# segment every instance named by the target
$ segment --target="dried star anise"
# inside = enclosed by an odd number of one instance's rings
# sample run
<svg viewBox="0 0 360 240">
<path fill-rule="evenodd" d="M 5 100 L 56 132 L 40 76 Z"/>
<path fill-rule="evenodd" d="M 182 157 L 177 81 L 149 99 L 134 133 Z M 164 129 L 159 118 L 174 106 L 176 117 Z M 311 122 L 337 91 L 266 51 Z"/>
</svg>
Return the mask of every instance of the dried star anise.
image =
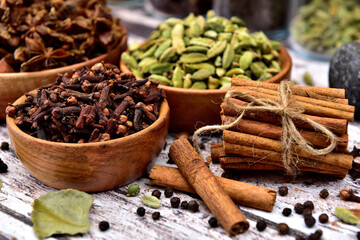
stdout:
<svg viewBox="0 0 360 240">
<path fill-rule="evenodd" d="M 74 0 L 30 0 L 26 1 L 0 0 L 0 72 L 36 71 L 45 69 L 61 67 L 65 65 L 69 65 L 90 59 L 100 55 L 117 47 L 122 39 L 123 35 L 119 19 L 112 18 L 110 9 L 105 6 L 105 1 L 97 0 L 86 0 L 82 1 Z"/>
</svg>

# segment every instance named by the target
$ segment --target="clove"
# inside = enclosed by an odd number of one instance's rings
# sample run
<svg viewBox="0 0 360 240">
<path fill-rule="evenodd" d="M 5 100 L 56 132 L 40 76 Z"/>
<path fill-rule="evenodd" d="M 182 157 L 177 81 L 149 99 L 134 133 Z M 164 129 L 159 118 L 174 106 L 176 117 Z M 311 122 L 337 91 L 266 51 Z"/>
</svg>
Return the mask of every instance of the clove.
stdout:
<svg viewBox="0 0 360 240">
<path fill-rule="evenodd" d="M 355 195 L 352 189 L 344 189 L 340 191 L 340 196 L 342 200 L 346 201 L 350 201 L 360 203 L 360 197 Z"/>
</svg>

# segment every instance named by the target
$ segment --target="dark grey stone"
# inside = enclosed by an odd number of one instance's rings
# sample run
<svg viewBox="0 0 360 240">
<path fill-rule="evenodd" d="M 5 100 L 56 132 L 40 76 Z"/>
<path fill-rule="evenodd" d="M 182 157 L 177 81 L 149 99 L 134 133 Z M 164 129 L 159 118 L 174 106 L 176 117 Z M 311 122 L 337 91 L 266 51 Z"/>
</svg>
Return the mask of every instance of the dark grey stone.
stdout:
<svg viewBox="0 0 360 240">
<path fill-rule="evenodd" d="M 329 76 L 329 84 L 331 88 L 344 88 L 346 97 L 349 99 L 349 104 L 354 105 L 355 107 L 355 119 L 360 121 L 360 43 L 350 43 L 341 46 L 335 53 L 332 58 L 330 65 Z"/>
</svg>

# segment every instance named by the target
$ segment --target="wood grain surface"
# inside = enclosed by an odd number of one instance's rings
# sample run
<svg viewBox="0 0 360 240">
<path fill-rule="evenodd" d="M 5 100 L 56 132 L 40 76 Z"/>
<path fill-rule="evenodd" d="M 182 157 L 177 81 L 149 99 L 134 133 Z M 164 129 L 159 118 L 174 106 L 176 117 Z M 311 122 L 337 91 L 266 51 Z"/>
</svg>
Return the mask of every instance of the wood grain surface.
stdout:
<svg viewBox="0 0 360 240">
<path fill-rule="evenodd" d="M 241 181 L 264 187 L 276 189 L 283 184 L 289 187 L 289 194 L 284 197 L 278 197 L 272 213 L 245 207 L 240 207 L 250 224 L 250 228 L 246 233 L 239 235 L 235 239 L 265 239 L 293 239 L 298 235 L 306 236 L 318 229 L 323 230 L 323 239 L 355 239 L 355 235 L 360 228 L 341 223 L 333 214 L 335 207 L 340 206 L 348 208 L 359 208 L 360 204 L 342 201 L 337 195 L 342 188 L 358 188 L 360 181 L 353 181 L 348 175 L 345 179 L 340 180 L 318 175 L 307 175 L 301 176 L 294 180 L 285 177 L 278 173 L 243 173 L 238 177 Z M 210 228 L 207 221 L 212 215 L 203 202 L 199 199 L 200 211 L 196 213 L 180 209 L 171 208 L 169 198 L 164 197 L 163 188 L 151 185 L 149 179 L 143 178 L 135 182 L 141 186 L 140 196 L 151 193 L 154 189 L 159 189 L 162 193 L 161 199 L 162 205 L 158 210 L 162 217 L 156 222 L 151 217 L 152 209 L 145 206 L 146 212 L 144 217 L 136 216 L 136 209 L 142 205 L 140 197 L 128 198 L 123 193 L 127 186 L 115 190 L 93 194 L 92 195 L 95 200 L 90 212 L 91 230 L 81 237 L 66 236 L 60 239 L 222 239 L 231 239 L 223 228 L 219 227 L 214 229 Z M 0 178 L 3 185 L 0 191 L 0 239 L 37 239 L 32 230 L 30 216 L 33 201 L 41 195 L 56 190 L 43 184 L 33 177 L 23 166 L 12 150 L 8 151 L 0 151 L 0 157 L 9 167 L 8 173 L 0 174 Z M 314 216 L 316 220 L 321 213 L 327 213 L 330 218 L 330 224 L 317 223 L 313 228 L 307 228 L 304 223 L 303 217 L 293 212 L 289 217 L 284 217 L 281 213 L 283 208 L 288 207 L 293 208 L 295 203 L 308 201 L 312 200 L 315 205 Z M 360 123 L 352 123 L 349 127 L 349 133 L 350 149 L 354 145 L 360 147 Z M 167 146 L 153 163 L 175 167 L 167 164 L 169 147 L 176 137 L 171 133 L 167 138 Z M 291 228 L 289 236 L 279 236 L 276 230 L 276 225 L 285 221 Z M 207 157 L 210 153 L 210 144 L 221 140 L 217 137 L 203 137 L 205 147 L 204 153 Z M 268 228 L 263 232 L 258 232 L 255 227 L 257 219 L 264 219 L 268 224 Z M 110 221 L 110 229 L 105 232 L 99 232 L 98 223 L 103 220 Z M 175 191 L 175 196 L 187 201 L 194 199 L 195 195 Z M 3 123 L 0 127 L 0 142 L 9 140 L 8 133 Z M 318 194 L 324 187 L 330 191 L 330 196 L 325 200 L 320 198 Z M 209 166 L 213 173 L 218 176 L 223 172 L 218 165 L 213 164 Z"/>
</svg>

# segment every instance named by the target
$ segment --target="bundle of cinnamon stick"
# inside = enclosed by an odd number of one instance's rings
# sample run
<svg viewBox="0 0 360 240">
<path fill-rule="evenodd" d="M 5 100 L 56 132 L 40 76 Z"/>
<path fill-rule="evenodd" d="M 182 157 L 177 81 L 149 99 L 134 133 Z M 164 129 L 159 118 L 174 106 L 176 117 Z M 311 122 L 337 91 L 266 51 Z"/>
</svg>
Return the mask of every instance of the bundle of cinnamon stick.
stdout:
<svg viewBox="0 0 360 240">
<path fill-rule="evenodd" d="M 349 105 L 345 95 L 345 90 L 316 87 L 291 86 L 292 95 L 296 105 L 303 109 L 302 116 L 326 127 L 336 136 L 336 146 L 332 152 L 324 155 L 313 155 L 294 143 L 292 150 L 298 170 L 327 174 L 343 178 L 351 168 L 353 157 L 347 153 L 348 138 L 347 131 L 347 125 L 354 120 L 354 107 Z M 283 129 L 280 114 L 268 111 L 253 110 L 246 110 L 240 122 L 228 130 L 223 130 L 223 142 L 212 145 L 211 156 L 213 162 L 220 162 L 222 169 L 253 170 L 284 170 L 282 159 L 282 146 L 281 141 Z M 234 78 L 230 90 L 244 92 L 248 95 L 258 98 L 278 101 L 278 84 L 266 83 Z M 301 136 L 310 144 L 316 148 L 323 148 L 329 145 L 328 135 L 315 131 L 308 122 L 294 119 L 294 123 Z M 224 101 L 221 106 L 221 116 L 223 124 L 235 121 L 241 112 L 238 112 Z M 240 106 L 247 106 L 250 101 L 246 98 L 239 97 L 229 99 L 233 103 Z"/>
</svg>

